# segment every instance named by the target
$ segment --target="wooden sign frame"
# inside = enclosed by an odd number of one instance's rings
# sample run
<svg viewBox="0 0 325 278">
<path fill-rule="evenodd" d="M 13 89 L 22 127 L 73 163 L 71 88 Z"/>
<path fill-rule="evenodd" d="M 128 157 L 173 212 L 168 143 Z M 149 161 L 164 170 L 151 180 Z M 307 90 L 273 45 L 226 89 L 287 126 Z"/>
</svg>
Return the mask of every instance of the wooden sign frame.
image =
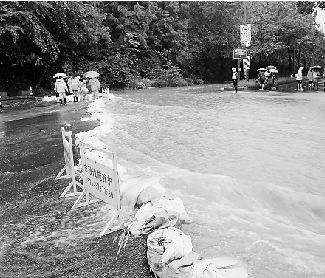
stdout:
<svg viewBox="0 0 325 278">
<path fill-rule="evenodd" d="M 106 156 L 111 162 L 111 166 L 97 161 L 90 157 L 86 152 L 97 148 L 85 143 L 81 143 L 80 150 L 82 168 L 83 190 L 81 194 L 72 207 L 72 210 L 77 208 L 86 206 L 99 201 L 103 201 L 111 206 L 116 212 L 99 235 L 105 235 L 109 229 L 109 233 L 124 228 L 123 216 L 132 221 L 133 218 L 121 210 L 120 193 L 120 187 L 117 168 L 117 160 L 116 153 L 106 150 L 98 150 L 102 153 L 107 155 Z M 112 226 L 117 219 L 119 225 Z M 90 198 L 92 194 L 94 198 Z"/>
<path fill-rule="evenodd" d="M 61 195 L 60 194 L 60 198 L 62 197 L 66 197 L 79 196 L 82 192 L 77 190 L 79 186 L 83 190 L 83 186 L 77 181 L 76 180 L 76 172 L 75 172 L 73 155 L 72 146 L 72 131 L 66 131 L 64 127 L 61 127 L 61 129 L 64 151 L 64 155 L 65 165 L 58 174 L 55 179 L 58 180 L 58 179 L 67 178 L 71 178 L 72 180 Z M 68 193 L 71 189 L 72 187 L 72 192 Z"/>
</svg>

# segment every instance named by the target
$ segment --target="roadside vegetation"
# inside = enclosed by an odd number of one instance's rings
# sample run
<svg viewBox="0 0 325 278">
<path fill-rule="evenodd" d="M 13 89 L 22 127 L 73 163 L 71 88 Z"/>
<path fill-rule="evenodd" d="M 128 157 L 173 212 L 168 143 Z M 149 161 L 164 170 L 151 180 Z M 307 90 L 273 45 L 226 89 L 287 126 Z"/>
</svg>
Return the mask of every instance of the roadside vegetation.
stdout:
<svg viewBox="0 0 325 278">
<path fill-rule="evenodd" d="M 106 1 L 98 2 L 76 1 L 0 1 L 0 91 L 8 91 L 9 96 L 32 86 L 35 93 L 50 90 L 53 85 L 53 75 L 58 72 L 69 74 L 80 74 L 89 70 L 99 71 L 103 86 L 117 86 L 138 89 L 146 87 L 184 86 L 230 80 L 232 67 L 236 67 L 237 61 L 232 58 L 232 49 L 240 47 L 239 25 L 244 23 L 243 3 L 222 1 L 204 2 L 191 1 L 127 2 Z M 325 65 L 324 54 L 325 46 L 324 35 L 315 23 L 316 7 L 323 8 L 324 2 L 261 1 L 257 2 L 245 2 L 247 13 L 247 23 L 252 24 L 252 41 L 249 50 L 251 61 L 250 78 L 255 78 L 257 68 L 273 65 L 278 68 L 280 76 L 291 76 L 300 64 L 306 68 L 316 64 Z"/>
</svg>

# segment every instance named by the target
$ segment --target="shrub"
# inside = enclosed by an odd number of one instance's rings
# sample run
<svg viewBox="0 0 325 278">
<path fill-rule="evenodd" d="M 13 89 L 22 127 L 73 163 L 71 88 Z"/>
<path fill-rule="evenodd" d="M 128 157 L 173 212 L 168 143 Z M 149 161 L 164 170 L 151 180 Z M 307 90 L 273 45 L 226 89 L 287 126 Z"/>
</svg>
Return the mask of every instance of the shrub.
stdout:
<svg viewBox="0 0 325 278">
<path fill-rule="evenodd" d="M 167 81 L 162 79 L 159 79 L 155 81 L 152 85 L 152 86 L 157 87 L 166 87 L 168 86 L 168 82 Z"/>
<path fill-rule="evenodd" d="M 204 84 L 204 81 L 201 79 L 195 79 L 194 82 L 194 84 L 200 85 Z"/>
<path fill-rule="evenodd" d="M 184 79 L 188 84 L 188 86 L 192 86 L 194 83 L 193 79 L 189 78 L 184 78 Z"/>
<path fill-rule="evenodd" d="M 172 79 L 170 83 L 170 86 L 175 87 L 188 86 L 188 82 L 184 79 L 180 77 L 178 77 L 173 79 Z"/>
<path fill-rule="evenodd" d="M 135 90 L 136 89 L 145 89 L 146 87 L 146 85 L 140 80 L 142 79 L 134 79 L 130 81 L 128 85 L 128 88 L 131 89 Z"/>
</svg>

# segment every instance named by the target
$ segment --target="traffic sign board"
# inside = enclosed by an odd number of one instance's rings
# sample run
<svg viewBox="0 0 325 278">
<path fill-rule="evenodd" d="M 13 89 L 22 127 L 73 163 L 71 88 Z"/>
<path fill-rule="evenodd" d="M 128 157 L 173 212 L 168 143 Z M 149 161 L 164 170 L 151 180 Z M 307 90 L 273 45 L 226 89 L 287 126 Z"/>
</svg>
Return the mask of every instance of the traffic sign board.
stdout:
<svg viewBox="0 0 325 278">
<path fill-rule="evenodd" d="M 249 47 L 251 44 L 251 24 L 248 24 L 244 25 L 240 25 L 240 35 L 241 45 L 247 47 Z"/>
<path fill-rule="evenodd" d="M 247 50 L 243 49 L 234 49 L 233 52 L 233 59 L 242 59 L 247 57 Z"/>
<path fill-rule="evenodd" d="M 247 56 L 247 57 L 243 59 L 243 66 L 244 70 L 249 70 L 250 68 L 250 56 Z"/>
</svg>

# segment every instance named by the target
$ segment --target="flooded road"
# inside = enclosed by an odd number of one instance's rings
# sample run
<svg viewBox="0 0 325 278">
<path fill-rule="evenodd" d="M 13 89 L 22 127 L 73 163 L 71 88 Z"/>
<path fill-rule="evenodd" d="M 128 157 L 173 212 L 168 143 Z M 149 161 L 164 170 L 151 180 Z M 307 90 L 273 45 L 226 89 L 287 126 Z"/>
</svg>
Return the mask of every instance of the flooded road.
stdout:
<svg viewBox="0 0 325 278">
<path fill-rule="evenodd" d="M 159 176 L 166 187 L 182 199 L 187 210 L 194 220 L 192 224 L 184 226 L 183 230 L 191 236 L 194 249 L 205 257 L 225 255 L 238 257 L 252 267 L 251 277 L 325 277 L 325 190 L 324 186 L 325 172 L 325 93 L 321 91 L 298 93 L 294 91 L 295 83 L 284 86 L 285 91 L 241 91 L 237 94 L 227 91 L 222 91 L 220 85 L 211 85 L 118 93 L 119 98 L 106 109 L 114 120 L 113 133 L 102 137 L 103 141 L 117 152 L 126 166 Z M 287 271 L 282 274 L 279 269 Z"/>
<path fill-rule="evenodd" d="M 116 93 L 116 98 L 104 109 L 114 121 L 113 132 L 100 138 L 119 155 L 119 163 L 135 171 L 158 175 L 166 187 L 182 199 L 193 223 L 181 229 L 190 236 L 195 250 L 205 258 L 216 256 L 234 256 L 246 263 L 251 277 L 262 278 L 300 278 L 325 277 L 325 143 L 325 92 L 294 93 L 295 84 L 282 86 L 278 92 L 242 91 L 237 94 L 221 90 L 222 85 L 209 85 L 180 88 L 170 88 Z M 58 198 L 65 186 L 63 182 L 53 180 L 63 165 L 63 152 L 60 129 L 66 122 L 72 124 L 75 133 L 93 128 L 99 124 L 93 121 L 81 122 L 81 118 L 88 117 L 84 104 L 70 104 L 65 107 L 53 105 L 8 111 L 0 115 L 0 179 L 0 220 L 3 224 L 0 228 L 0 272 L 6 277 L 131 277 L 151 277 L 145 262 L 144 239 L 131 240 L 117 261 L 115 257 L 117 243 L 110 237 L 97 238 L 97 234 L 107 217 L 107 207 L 101 204 L 71 212 L 72 200 Z"/>
</svg>

